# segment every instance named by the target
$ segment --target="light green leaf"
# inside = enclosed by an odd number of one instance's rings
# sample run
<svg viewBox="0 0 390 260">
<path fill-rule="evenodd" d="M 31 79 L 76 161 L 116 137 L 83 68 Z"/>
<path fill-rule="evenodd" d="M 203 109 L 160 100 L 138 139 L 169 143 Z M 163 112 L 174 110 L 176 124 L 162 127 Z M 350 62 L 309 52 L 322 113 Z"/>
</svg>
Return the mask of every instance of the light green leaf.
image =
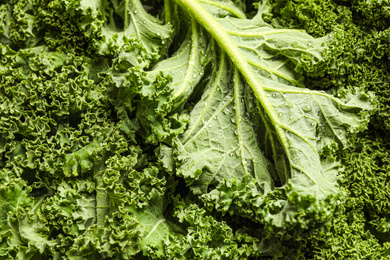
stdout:
<svg viewBox="0 0 390 260">
<path fill-rule="evenodd" d="M 205 67 L 210 62 L 210 54 L 205 31 L 192 19 L 189 28 L 189 32 L 179 48 L 172 57 L 159 62 L 149 71 L 147 71 L 141 81 L 140 92 L 142 99 L 137 110 L 137 116 L 147 132 L 149 142 L 155 143 L 162 140 L 169 142 L 173 135 L 175 136 L 183 132 L 186 120 L 183 118 L 172 117 L 171 115 L 176 111 L 180 111 L 193 92 L 195 88 L 202 78 Z M 170 116 L 170 121 L 164 117 Z"/>
<path fill-rule="evenodd" d="M 214 72 L 202 98 L 191 113 L 191 122 L 186 132 L 180 136 L 174 147 L 179 165 L 178 174 L 186 178 L 194 192 L 202 196 L 205 201 L 214 201 L 215 206 L 226 211 L 235 199 L 238 206 L 242 202 L 256 213 L 274 219 L 274 225 L 282 226 L 284 221 L 289 221 L 298 211 L 295 207 L 307 208 L 312 203 L 316 209 L 328 198 L 337 194 L 337 182 L 338 165 L 328 158 L 321 157 L 324 148 L 346 145 L 347 133 L 363 129 L 368 121 L 368 115 L 361 108 L 366 108 L 370 94 L 358 94 L 360 102 L 346 103 L 329 94 L 304 88 L 303 77 L 298 71 L 304 70 L 308 72 L 317 73 L 327 64 L 326 53 L 327 37 L 315 39 L 303 31 L 283 29 L 275 29 L 263 21 L 261 11 L 252 19 L 221 18 L 213 17 L 198 1 L 176 0 L 179 4 L 207 30 L 219 46 L 220 59 L 214 57 L 215 64 L 219 64 L 219 69 Z M 272 189 L 273 178 L 275 186 L 284 186 L 287 198 L 283 203 L 277 203 L 279 209 L 271 214 L 265 209 L 267 202 L 263 200 Z M 242 193 L 240 182 L 247 183 L 246 193 Z M 224 56 L 224 51 L 233 64 L 229 65 Z M 246 214 L 252 215 L 249 209 Z"/>
<path fill-rule="evenodd" d="M 233 3 L 232 1 L 228 0 L 222 0 L 218 1 L 212 0 L 200 0 L 199 3 L 203 6 L 212 14 L 217 17 L 234 16 L 238 18 L 246 18 L 246 16 L 242 9 L 241 5 L 243 4 L 239 3 Z"/>
<path fill-rule="evenodd" d="M 253 176 L 264 194 L 272 190 L 272 180 L 267 168 L 267 160 L 260 150 L 255 133 L 249 118 L 245 116 L 245 103 L 241 100 L 247 99 L 248 90 L 239 78 L 240 76 L 234 69 L 225 54 L 223 52 L 219 63 L 219 67 L 215 67 L 214 76 L 207 87 L 202 98 L 191 112 L 191 120 L 187 130 L 176 143 L 178 160 L 183 162 L 178 171 L 178 175 L 189 177 L 197 181 L 191 185 L 195 193 L 200 195 L 206 193 L 209 185 L 217 185 L 224 179 L 241 179 L 245 176 Z"/>
</svg>

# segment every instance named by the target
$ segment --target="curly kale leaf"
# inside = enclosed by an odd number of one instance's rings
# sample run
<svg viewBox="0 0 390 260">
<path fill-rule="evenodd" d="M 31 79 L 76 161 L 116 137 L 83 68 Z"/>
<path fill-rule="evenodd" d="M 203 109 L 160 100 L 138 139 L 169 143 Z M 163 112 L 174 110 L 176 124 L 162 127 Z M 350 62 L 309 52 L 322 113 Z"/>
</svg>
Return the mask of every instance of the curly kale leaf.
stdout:
<svg viewBox="0 0 390 260">
<path fill-rule="evenodd" d="M 68 15 L 74 16 L 83 30 L 82 32 L 92 43 L 93 48 L 99 55 L 108 55 L 117 59 L 117 66 L 119 70 L 125 70 L 131 66 L 143 68 L 158 60 L 164 50 L 163 47 L 169 43 L 169 38 L 172 32 L 172 27 L 168 24 L 164 25 L 159 19 L 147 13 L 139 0 L 113 1 L 100 1 L 102 0 L 88 1 L 78 0 L 69 5 L 68 3 L 60 1 L 65 8 Z"/>
<path fill-rule="evenodd" d="M 210 60 L 210 53 L 208 49 L 206 36 L 204 31 L 200 29 L 196 21 L 192 19 L 188 34 L 178 50 L 169 58 L 159 62 L 150 70 L 146 72 L 140 80 L 141 84 L 140 88 L 141 100 L 138 106 L 137 112 L 137 116 L 144 128 L 147 136 L 147 140 L 153 143 L 160 141 L 170 142 L 171 137 L 182 133 L 186 124 L 185 115 L 180 116 L 173 114 L 177 111 L 181 111 L 183 107 L 190 97 L 198 83 L 201 81 L 206 66 Z"/>
<path fill-rule="evenodd" d="M 386 198 L 386 174 L 380 171 L 387 159 L 379 141 L 369 142 L 365 138 L 351 141 L 354 133 L 366 129 L 372 96 L 363 86 L 345 87 L 342 77 L 337 78 L 338 90 L 314 91 L 318 86 L 306 78 L 327 75 L 347 75 L 351 59 L 358 57 L 368 62 L 386 55 L 386 48 L 381 45 L 376 52 L 362 51 L 351 37 L 355 35 L 329 23 L 339 12 L 348 17 L 347 7 L 331 9 L 323 24 L 302 23 L 324 37 L 315 39 L 304 31 L 280 28 L 284 20 L 271 20 L 271 5 L 264 1 L 256 4 L 258 15 L 253 15 L 252 1 L 228 0 L 108 0 L 10 0 L 0 5 L 0 223 L 0 258 L 44 259 L 144 259 L 247 259 L 267 257 L 288 257 L 292 254 L 330 258 L 359 253 L 363 257 L 380 257 L 388 246 L 389 222 L 385 204 L 372 203 Z M 338 181 L 342 170 L 335 157 L 340 156 L 348 178 L 339 181 L 352 191 L 347 205 L 340 205 Z M 386 42 L 388 31 L 377 32 L 365 46 Z M 306 7 L 291 4 L 284 10 L 280 1 L 280 14 Z M 356 10 L 370 9 L 374 13 L 376 8 L 353 2 Z M 356 83 L 366 74 L 367 66 L 356 72 Z M 349 156 L 341 156 L 335 152 L 342 147 L 349 149 Z M 371 147 L 356 151 L 359 140 Z M 318 17 L 320 10 L 302 13 Z M 367 170 L 356 154 L 363 155 Z M 328 37 L 324 34 L 335 29 L 340 30 Z M 386 104 L 386 97 L 382 94 L 381 103 Z M 367 196 L 360 196 L 367 186 Z M 376 17 L 387 17 L 384 11 Z M 324 10 L 329 1 L 322 1 Z M 323 88 L 333 84 L 330 79 Z M 372 90 L 383 91 L 385 86 Z"/>
<path fill-rule="evenodd" d="M 247 217 L 255 217 L 258 221 L 281 227 L 287 224 L 307 226 L 304 216 L 322 212 L 327 215 L 328 199 L 337 194 L 337 175 L 339 166 L 333 159 L 328 157 L 326 151 L 345 144 L 348 133 L 364 130 L 368 121 L 368 114 L 363 110 L 368 107 L 369 94 L 358 92 L 353 95 L 356 99 L 345 103 L 329 94 L 303 88 L 302 76 L 296 71 L 304 70 L 315 73 L 328 65 L 325 55 L 328 37 L 314 39 L 303 31 L 283 29 L 275 29 L 263 21 L 261 11 L 252 19 L 215 18 L 196 1 L 184 1 L 176 1 L 208 31 L 219 46 L 215 48 L 214 63 L 219 65 L 214 71 L 201 99 L 191 112 L 191 119 L 188 129 L 176 140 L 173 150 L 178 165 L 177 174 L 185 178 L 195 194 L 199 195 L 205 203 L 232 214 L 238 212 Z M 268 201 L 267 195 L 272 193 L 275 186 L 283 187 L 282 197 Z"/>
</svg>

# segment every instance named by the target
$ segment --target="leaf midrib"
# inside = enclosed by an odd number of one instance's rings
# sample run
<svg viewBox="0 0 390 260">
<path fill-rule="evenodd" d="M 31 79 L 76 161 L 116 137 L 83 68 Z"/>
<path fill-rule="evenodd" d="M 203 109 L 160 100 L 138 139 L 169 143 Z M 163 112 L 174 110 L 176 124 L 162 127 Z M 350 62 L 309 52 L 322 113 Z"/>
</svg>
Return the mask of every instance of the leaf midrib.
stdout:
<svg viewBox="0 0 390 260">
<path fill-rule="evenodd" d="M 182 87 L 175 93 L 173 98 L 177 98 L 181 96 L 185 91 L 187 86 L 190 85 L 190 80 L 195 70 L 196 64 L 195 64 L 198 57 L 198 55 L 197 51 L 199 47 L 198 36 L 198 31 L 196 26 L 196 22 L 192 20 L 191 23 L 191 29 L 192 33 L 191 38 L 191 45 L 190 58 L 183 82 Z"/>
</svg>

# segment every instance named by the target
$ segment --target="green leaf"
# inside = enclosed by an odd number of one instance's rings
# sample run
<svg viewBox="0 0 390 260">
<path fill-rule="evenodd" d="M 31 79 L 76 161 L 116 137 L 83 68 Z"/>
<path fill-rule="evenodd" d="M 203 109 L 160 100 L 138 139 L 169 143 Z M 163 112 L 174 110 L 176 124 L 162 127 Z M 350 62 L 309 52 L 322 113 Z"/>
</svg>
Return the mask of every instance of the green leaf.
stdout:
<svg viewBox="0 0 390 260">
<path fill-rule="evenodd" d="M 212 216 L 208 215 L 206 210 L 193 203 L 188 200 L 180 200 L 177 196 L 175 199 L 175 209 L 174 214 L 177 218 L 179 223 L 187 225 L 187 232 L 180 242 L 175 244 L 171 243 L 167 249 L 171 256 L 180 259 L 220 259 L 222 257 L 228 259 L 246 259 L 250 257 L 269 255 L 269 251 L 274 244 L 269 247 L 263 245 L 259 238 L 263 236 L 260 235 L 256 238 L 249 235 L 242 230 L 238 230 L 234 231 L 225 221 L 218 220 Z"/>
<path fill-rule="evenodd" d="M 80 0 L 78 5 L 68 11 L 72 14 L 72 11 L 77 13 L 81 11 L 81 18 L 80 25 L 85 29 L 84 34 L 92 39 L 94 48 L 99 54 L 108 55 L 116 58 L 116 68 L 119 70 L 125 70 L 132 66 L 143 68 L 148 66 L 159 58 L 164 48 L 168 43 L 172 30 L 170 25 L 165 25 L 157 18 L 147 13 L 139 0 L 135 0 L 113 1 L 109 4 L 107 1 L 97 0 L 90 1 Z"/>
<path fill-rule="evenodd" d="M 181 110 L 192 94 L 203 76 L 205 67 L 210 62 L 210 55 L 205 33 L 194 20 L 191 20 L 188 33 L 185 39 L 179 48 L 172 57 L 163 60 L 157 63 L 151 70 L 146 72 L 141 81 L 140 92 L 142 99 L 137 109 L 137 116 L 144 128 L 149 142 L 155 143 L 158 141 L 165 141 L 169 143 L 172 136 L 176 136 L 184 131 L 185 124 L 187 120 L 184 116 L 178 117 L 171 114 Z"/>
<path fill-rule="evenodd" d="M 177 173 L 186 178 L 195 194 L 200 194 L 204 201 L 213 201 L 214 207 L 227 211 L 231 203 L 243 206 L 237 209 L 247 216 L 257 216 L 260 222 L 265 216 L 270 224 L 281 227 L 290 222 L 305 210 L 315 208 L 318 212 L 327 211 L 328 199 L 337 194 L 337 180 L 338 166 L 331 158 L 323 158 L 324 149 L 345 145 L 348 133 L 363 130 L 368 123 L 368 114 L 362 109 L 368 107 L 369 94 L 358 93 L 359 102 L 346 103 L 327 93 L 305 89 L 302 75 L 296 71 L 303 71 L 317 73 L 327 66 L 326 51 L 328 37 L 315 39 L 303 31 L 284 29 L 275 29 L 263 21 L 261 11 L 252 19 L 218 18 L 213 16 L 197 1 L 177 0 L 177 2 L 207 30 L 219 46 L 218 52 L 221 58 L 214 57 L 214 63 L 219 65 L 219 69 L 215 70 L 201 100 L 190 113 L 191 121 L 189 127 L 185 133 L 179 137 L 174 147 L 179 167 Z M 282 187 L 285 191 L 287 198 L 280 198 L 276 212 L 269 212 L 270 202 L 265 198 L 272 190 L 273 185 Z M 247 183 L 244 193 L 240 182 Z M 233 66 L 224 56 L 225 51 Z M 307 225 L 301 220 L 301 226 Z"/>
</svg>

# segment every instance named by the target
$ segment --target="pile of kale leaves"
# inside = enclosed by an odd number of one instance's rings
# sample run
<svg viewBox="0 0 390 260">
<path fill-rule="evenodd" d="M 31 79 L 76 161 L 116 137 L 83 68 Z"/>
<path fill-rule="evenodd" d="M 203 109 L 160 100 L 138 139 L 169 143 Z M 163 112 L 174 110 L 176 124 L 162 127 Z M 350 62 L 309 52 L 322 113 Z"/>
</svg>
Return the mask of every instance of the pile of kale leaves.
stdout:
<svg viewBox="0 0 390 260">
<path fill-rule="evenodd" d="M 261 1 L 239 0 L 2 0 L 0 4 L 0 259 L 385 259 L 390 253 L 390 156 L 389 149 L 390 91 L 389 84 L 390 0 L 275 0 Z"/>
</svg>

